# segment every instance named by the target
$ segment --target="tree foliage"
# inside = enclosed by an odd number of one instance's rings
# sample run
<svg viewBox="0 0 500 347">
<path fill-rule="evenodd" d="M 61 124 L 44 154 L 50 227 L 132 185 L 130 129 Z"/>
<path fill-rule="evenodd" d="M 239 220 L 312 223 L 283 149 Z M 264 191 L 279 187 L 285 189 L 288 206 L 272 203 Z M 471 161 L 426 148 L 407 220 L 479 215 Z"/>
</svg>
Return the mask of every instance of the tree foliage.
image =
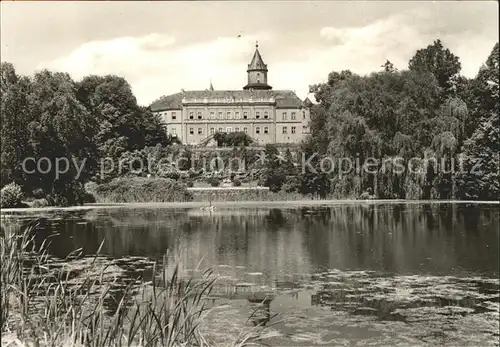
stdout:
<svg viewBox="0 0 500 347">
<path fill-rule="evenodd" d="M 232 132 L 230 133 L 218 132 L 214 134 L 214 138 L 217 143 L 218 147 L 223 147 L 242 146 L 246 146 L 250 145 L 253 141 L 250 136 L 243 132 Z"/>
<path fill-rule="evenodd" d="M 119 158 L 122 153 L 158 144 L 166 145 L 170 142 L 159 119 L 149 110 L 138 105 L 129 85 L 124 79 L 114 76 L 89 76 L 76 84 L 68 74 L 44 70 L 29 77 L 18 75 L 11 63 L 1 63 L 1 127 L 2 147 L 0 152 L 2 185 L 11 182 L 18 183 L 29 196 L 33 190 L 41 190 L 57 204 L 73 204 L 82 202 L 83 195 L 83 183 L 95 176 L 100 159 L 104 157 Z M 54 167 L 64 159 L 70 164 L 61 168 L 63 172 L 57 172 Z M 35 163 L 42 163 L 38 168 Z M 84 170 L 76 170 L 81 166 Z"/>
<path fill-rule="evenodd" d="M 393 198 L 451 198 L 455 197 L 486 198 L 498 197 L 498 155 L 498 43 L 475 79 L 468 79 L 459 75 L 461 67 L 459 58 L 443 46 L 440 40 L 418 51 L 409 63 L 409 70 L 397 71 L 389 60 L 382 66 L 383 71 L 366 76 L 360 76 L 347 71 L 329 73 L 327 82 L 310 87 L 320 102 L 311 109 L 311 134 L 302 145 L 302 152 L 318 155 L 311 163 L 315 169 L 319 169 L 319 164 L 322 156 L 336 159 L 336 166 L 326 174 L 320 170 L 308 170 L 302 173 L 303 191 L 315 191 L 319 185 L 340 197 L 357 196 L 367 187 L 374 187 L 375 196 Z M 367 158 L 377 158 L 376 173 L 364 169 L 345 171 L 347 164 L 338 162 L 343 158 L 364 163 Z M 482 168 L 478 174 L 453 174 L 459 170 L 458 159 L 464 154 L 466 166 L 470 168 L 476 164 Z M 434 166 L 411 161 L 412 157 L 437 162 Z M 397 164 L 405 167 L 401 173 L 396 170 Z M 410 165 L 419 170 L 407 170 Z"/>
<path fill-rule="evenodd" d="M 456 81 L 459 75 L 461 68 L 461 64 L 459 58 L 453 54 L 450 50 L 444 47 L 440 39 L 433 41 L 433 44 L 429 45 L 425 48 L 418 50 L 409 62 L 409 69 L 413 71 L 423 71 L 432 73 L 437 80 L 439 85 L 442 89 L 444 95 L 448 95 L 455 91 Z"/>
<path fill-rule="evenodd" d="M 469 199 L 499 200 L 500 196 L 500 126 L 498 110 L 499 106 L 499 47 L 498 42 L 494 47 L 484 66 L 480 70 L 476 78 L 475 84 L 477 88 L 475 92 L 476 98 L 473 107 L 474 116 L 479 120 L 478 125 L 469 139 L 465 141 L 463 156 L 464 170 L 458 179 L 462 197 Z"/>
</svg>

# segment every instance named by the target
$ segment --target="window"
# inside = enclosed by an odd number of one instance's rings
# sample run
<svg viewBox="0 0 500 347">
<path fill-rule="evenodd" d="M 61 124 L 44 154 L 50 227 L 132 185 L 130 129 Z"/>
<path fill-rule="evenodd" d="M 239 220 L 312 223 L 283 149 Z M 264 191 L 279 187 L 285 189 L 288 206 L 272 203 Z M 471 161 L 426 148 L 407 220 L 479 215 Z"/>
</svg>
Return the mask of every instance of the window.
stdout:
<svg viewBox="0 0 500 347">
<path fill-rule="evenodd" d="M 172 135 L 176 135 L 176 128 L 172 128 L 171 131 L 171 133 Z"/>
<path fill-rule="evenodd" d="M 260 134 L 260 127 L 256 127 L 255 130 L 255 132 L 256 134 Z"/>
<path fill-rule="evenodd" d="M 172 120 L 176 120 L 176 112 L 172 112 Z"/>
<path fill-rule="evenodd" d="M 190 127 L 189 132 L 192 136 L 194 133 L 194 129 L 192 128 L 191 129 Z"/>
<path fill-rule="evenodd" d="M 201 135 L 203 132 L 202 128 L 198 128 L 198 135 Z"/>
<path fill-rule="evenodd" d="M 232 119 L 231 112 L 227 112 L 227 119 Z"/>
<path fill-rule="evenodd" d="M 265 111 L 264 114 L 264 119 L 268 119 L 268 111 Z"/>
<path fill-rule="evenodd" d="M 291 115 L 291 120 L 296 120 L 296 112 L 292 112 Z"/>
<path fill-rule="evenodd" d="M 306 127 L 307 128 L 306 126 L 302 126 L 302 133 L 307 133 Z"/>
<path fill-rule="evenodd" d="M 287 120 L 287 113 L 285 112 L 283 112 L 282 116 L 282 120 Z"/>
<path fill-rule="evenodd" d="M 194 119 L 194 112 L 190 112 L 189 115 L 189 117 L 190 119 Z"/>
<path fill-rule="evenodd" d="M 202 119 L 202 115 L 201 112 L 198 112 L 197 115 L 197 117 L 199 120 Z"/>
<path fill-rule="evenodd" d="M 214 134 L 215 130 L 214 128 L 210 128 L 210 133 L 211 135 Z"/>
<path fill-rule="evenodd" d="M 247 127 L 244 127 L 243 130 L 243 131 L 246 135 L 248 131 Z"/>
<path fill-rule="evenodd" d="M 235 132 L 239 132 L 240 131 L 239 127 L 235 127 Z"/>
<path fill-rule="evenodd" d="M 256 116 L 255 114 L 257 120 L 258 119 L 260 118 L 260 112 L 258 111 L 256 111 Z"/>
<path fill-rule="evenodd" d="M 222 128 L 218 128 L 218 132 L 222 133 L 223 128 L 222 130 Z"/>
<path fill-rule="evenodd" d="M 287 128 L 285 125 L 282 129 L 282 133 L 285 134 L 287 134 Z"/>
<path fill-rule="evenodd" d="M 235 112 L 235 119 L 240 119 L 240 113 L 239 112 Z"/>
<path fill-rule="evenodd" d="M 232 127 L 226 127 L 226 133 L 231 133 L 232 131 Z"/>
<path fill-rule="evenodd" d="M 303 119 L 306 119 L 306 113 L 307 112 L 303 111 Z"/>
<path fill-rule="evenodd" d="M 243 119 L 247 119 L 248 117 L 248 112 L 244 112 L 243 115 Z"/>
<path fill-rule="evenodd" d="M 215 112 L 210 112 L 210 119 L 215 119 Z"/>
<path fill-rule="evenodd" d="M 291 133 L 294 134 L 296 133 L 296 128 L 297 127 L 293 126 L 291 128 Z"/>
<path fill-rule="evenodd" d="M 218 119 L 222 120 L 223 118 L 223 114 L 224 113 L 220 112 L 218 114 Z"/>
<path fill-rule="evenodd" d="M 264 134 L 268 134 L 269 130 L 268 132 L 268 127 L 264 127 Z"/>
</svg>

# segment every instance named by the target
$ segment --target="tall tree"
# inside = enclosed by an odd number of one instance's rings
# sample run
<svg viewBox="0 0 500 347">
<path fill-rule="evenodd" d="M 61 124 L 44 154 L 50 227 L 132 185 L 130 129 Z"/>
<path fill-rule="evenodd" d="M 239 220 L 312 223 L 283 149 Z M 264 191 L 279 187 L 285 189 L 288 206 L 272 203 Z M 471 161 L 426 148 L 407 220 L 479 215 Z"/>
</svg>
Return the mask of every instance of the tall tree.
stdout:
<svg viewBox="0 0 500 347">
<path fill-rule="evenodd" d="M 31 87 L 31 83 L 29 79 L 25 77 L 17 75 L 14 67 L 11 63 L 2 62 L 0 67 L 1 71 L 1 98 L 0 121 L 0 132 L 1 140 L 0 161 L 1 183 L 2 186 L 11 182 L 15 182 L 22 185 L 25 178 L 25 174 L 22 169 L 22 158 L 27 158 L 29 138 L 26 129 L 31 120 L 31 115 L 28 111 L 28 100 Z"/>
<path fill-rule="evenodd" d="M 479 124 L 470 138 L 465 143 L 463 157 L 464 165 L 459 182 L 463 198 L 472 199 L 499 200 L 500 196 L 500 126 L 498 109 L 499 105 L 499 46 L 497 42 L 490 55 L 476 77 L 476 84 L 478 88 L 476 92 L 476 116 L 479 120 Z"/>
<path fill-rule="evenodd" d="M 438 39 L 425 48 L 418 50 L 409 62 L 409 69 L 415 71 L 424 71 L 431 72 L 436 78 L 443 91 L 443 98 L 454 94 L 456 90 L 456 85 L 457 79 L 461 70 L 461 64 L 459 58 L 452 53 L 448 48 L 445 49 L 441 41 Z"/>
<path fill-rule="evenodd" d="M 309 86 L 309 91 L 315 94 L 316 101 L 320 102 L 325 109 L 328 109 L 331 104 L 333 100 L 331 98 L 332 92 L 340 82 L 347 80 L 354 76 L 352 72 L 348 70 L 344 70 L 339 73 L 335 71 L 329 73 L 328 78 L 326 83 L 322 83 Z"/>
<path fill-rule="evenodd" d="M 126 80 L 117 76 L 110 75 L 106 76 L 88 76 L 78 83 L 77 95 L 80 100 L 99 122 L 98 130 L 95 135 L 95 141 L 102 155 L 114 158 L 119 158 L 121 154 L 127 151 L 133 151 L 148 146 L 154 146 L 158 144 L 166 145 L 170 142 L 160 120 L 148 109 L 139 106 L 130 86 Z"/>
</svg>

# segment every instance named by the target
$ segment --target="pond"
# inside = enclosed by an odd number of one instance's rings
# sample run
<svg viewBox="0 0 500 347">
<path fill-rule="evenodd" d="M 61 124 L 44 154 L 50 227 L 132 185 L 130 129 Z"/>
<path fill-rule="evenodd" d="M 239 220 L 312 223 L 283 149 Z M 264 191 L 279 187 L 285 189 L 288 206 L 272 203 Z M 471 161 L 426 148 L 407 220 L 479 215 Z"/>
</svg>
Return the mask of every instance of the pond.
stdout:
<svg viewBox="0 0 500 347">
<path fill-rule="evenodd" d="M 498 346 L 499 331 L 499 238 L 500 212 L 499 205 L 439 203 L 390 203 L 370 204 L 357 203 L 292 207 L 291 203 L 282 206 L 228 205 L 213 211 L 203 211 L 199 207 L 179 208 L 92 208 L 83 210 L 33 211 L 2 213 L 2 225 L 44 217 L 37 233 L 39 240 L 51 235 L 50 252 L 54 259 L 62 259 L 79 247 L 89 258 L 102 246 L 100 253 L 124 286 L 138 278 L 152 280 L 152 262 L 167 259 L 170 264 L 178 263 L 183 274 L 194 274 L 210 268 L 221 278 L 212 295 L 214 308 L 203 327 L 205 335 L 217 345 L 223 345 L 226 338 L 249 327 L 247 320 L 254 307 L 248 299 L 248 293 L 273 293 L 272 299 L 266 307 L 265 324 L 280 335 L 266 341 L 273 346 L 444 345 Z M 119 298 L 120 284 L 115 290 Z"/>
</svg>

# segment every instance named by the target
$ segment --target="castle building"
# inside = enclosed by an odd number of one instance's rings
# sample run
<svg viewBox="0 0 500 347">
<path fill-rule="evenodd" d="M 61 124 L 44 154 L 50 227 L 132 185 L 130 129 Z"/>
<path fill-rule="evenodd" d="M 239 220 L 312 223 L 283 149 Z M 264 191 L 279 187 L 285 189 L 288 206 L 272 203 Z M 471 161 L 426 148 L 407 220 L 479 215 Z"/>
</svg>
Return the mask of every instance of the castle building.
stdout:
<svg viewBox="0 0 500 347">
<path fill-rule="evenodd" d="M 273 90 L 268 83 L 267 75 L 268 71 L 257 46 L 252 59 L 247 69 L 248 82 L 241 90 L 215 90 L 210 82 L 210 89 L 202 91 L 186 91 L 162 97 L 150 106 L 152 112 L 159 115 L 166 125 L 167 132 L 185 144 L 196 145 L 207 145 L 217 132 L 243 132 L 250 136 L 256 144 L 266 144 L 270 143 L 281 144 L 299 143 L 309 132 L 310 108 L 311 104 L 307 98 L 304 102 L 292 90 Z"/>
</svg>

